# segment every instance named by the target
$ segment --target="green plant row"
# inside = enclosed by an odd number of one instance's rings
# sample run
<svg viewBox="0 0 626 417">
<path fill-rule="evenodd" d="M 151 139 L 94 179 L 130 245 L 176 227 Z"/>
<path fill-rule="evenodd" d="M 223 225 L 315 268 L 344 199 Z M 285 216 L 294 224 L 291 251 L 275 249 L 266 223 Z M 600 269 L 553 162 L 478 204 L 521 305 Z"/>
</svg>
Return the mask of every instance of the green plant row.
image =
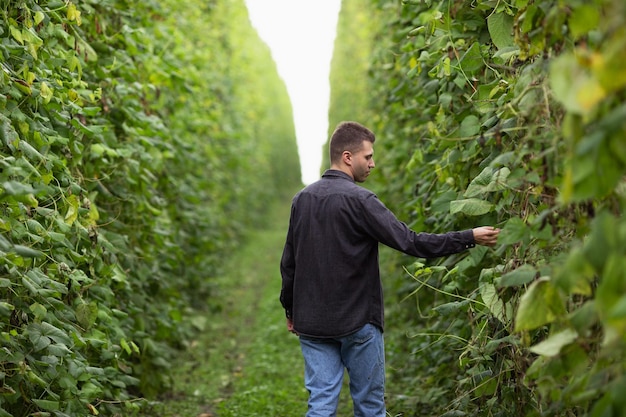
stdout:
<svg viewBox="0 0 626 417">
<path fill-rule="evenodd" d="M 116 0 L 9 0 L 0 3 L 0 417 L 45 416 L 129 415 L 167 387 L 171 355 L 185 344 L 192 332 L 203 331 L 202 322 L 186 320 L 190 311 L 210 306 L 212 278 L 219 274 L 223 258 L 241 241 L 244 229 L 263 222 L 268 203 L 301 183 L 290 103 L 269 52 L 250 25 L 243 1 L 156 0 L 140 1 Z"/>
<path fill-rule="evenodd" d="M 353 106 L 356 117 L 377 131 L 377 172 L 370 185 L 384 201 L 416 230 L 439 232 L 485 224 L 503 228 L 496 250 L 477 248 L 464 255 L 429 261 L 384 255 L 390 329 L 387 333 L 390 368 L 389 395 L 390 410 L 407 415 L 563 416 L 567 415 L 620 416 L 625 412 L 626 345 L 626 221 L 623 216 L 626 199 L 626 100 L 626 80 L 621 64 L 626 57 L 625 4 L 616 0 L 533 1 L 381 0 L 366 2 L 367 11 L 347 12 L 356 1 L 344 0 L 339 26 L 348 25 L 362 13 L 378 13 L 378 26 L 365 34 L 354 32 L 337 40 L 353 46 L 374 44 L 366 65 L 333 67 L 335 79 L 368 79 L 367 85 L 352 85 L 371 98 Z"/>
</svg>

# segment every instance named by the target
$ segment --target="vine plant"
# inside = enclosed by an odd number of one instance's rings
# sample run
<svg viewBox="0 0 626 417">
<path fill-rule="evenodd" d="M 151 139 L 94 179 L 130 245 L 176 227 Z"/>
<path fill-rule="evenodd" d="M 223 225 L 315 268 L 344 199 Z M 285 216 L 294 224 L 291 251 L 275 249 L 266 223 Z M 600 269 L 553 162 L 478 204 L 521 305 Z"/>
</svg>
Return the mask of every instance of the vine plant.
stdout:
<svg viewBox="0 0 626 417">
<path fill-rule="evenodd" d="M 369 2 L 383 17 L 377 31 L 368 35 L 377 42 L 369 65 L 371 102 L 365 104 L 372 119 L 363 121 L 373 126 L 382 139 L 377 145 L 379 175 L 372 178 L 376 192 L 417 230 L 440 232 L 488 223 L 503 228 L 496 250 L 474 249 L 469 254 L 429 262 L 390 258 L 386 265 L 387 273 L 398 278 L 387 282 L 390 323 L 411 323 L 388 332 L 390 364 L 390 409 L 408 415 L 461 415 L 542 416 L 573 415 L 618 416 L 624 413 L 626 312 L 626 222 L 622 216 L 626 197 L 626 130 L 625 77 L 619 63 L 626 59 L 625 12 L 623 2 L 611 0 L 579 1 L 544 1 L 380 0 Z"/>
<path fill-rule="evenodd" d="M 220 258 L 242 239 L 244 228 L 262 219 L 266 202 L 299 183 L 297 158 L 290 104 L 268 50 L 252 29 L 243 2 L 87 0 L 12 0 L 0 2 L 0 417 L 50 416 L 132 415 L 140 406 L 166 389 L 171 355 L 204 326 L 202 320 L 185 320 L 193 308 L 219 307 L 220 300 L 212 298 L 212 277 L 220 272 Z M 285 153 L 280 162 L 272 163 L 276 148 Z"/>
</svg>

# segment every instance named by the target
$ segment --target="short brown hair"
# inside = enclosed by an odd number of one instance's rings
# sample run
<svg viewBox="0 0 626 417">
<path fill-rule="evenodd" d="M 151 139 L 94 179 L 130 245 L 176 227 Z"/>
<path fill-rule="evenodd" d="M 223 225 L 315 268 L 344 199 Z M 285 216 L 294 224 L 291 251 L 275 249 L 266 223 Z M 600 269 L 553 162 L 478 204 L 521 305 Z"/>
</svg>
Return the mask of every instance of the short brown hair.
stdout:
<svg viewBox="0 0 626 417">
<path fill-rule="evenodd" d="M 364 141 L 375 142 L 375 135 L 371 130 L 356 122 L 349 121 L 345 121 L 338 124 L 331 137 L 329 149 L 331 164 L 340 161 L 343 152 L 347 150 L 352 153 L 358 152 L 361 148 Z"/>
</svg>

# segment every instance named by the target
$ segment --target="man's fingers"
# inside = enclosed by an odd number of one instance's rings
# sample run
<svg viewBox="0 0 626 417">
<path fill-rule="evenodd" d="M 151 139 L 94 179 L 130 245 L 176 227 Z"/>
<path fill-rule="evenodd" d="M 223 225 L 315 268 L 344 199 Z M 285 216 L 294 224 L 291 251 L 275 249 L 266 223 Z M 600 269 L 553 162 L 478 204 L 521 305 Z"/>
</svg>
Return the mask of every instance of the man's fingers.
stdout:
<svg viewBox="0 0 626 417">
<path fill-rule="evenodd" d="M 489 226 L 484 226 L 473 229 L 474 238 L 476 243 L 480 245 L 487 246 L 494 246 L 497 242 L 498 236 L 501 230 L 495 227 Z"/>
</svg>

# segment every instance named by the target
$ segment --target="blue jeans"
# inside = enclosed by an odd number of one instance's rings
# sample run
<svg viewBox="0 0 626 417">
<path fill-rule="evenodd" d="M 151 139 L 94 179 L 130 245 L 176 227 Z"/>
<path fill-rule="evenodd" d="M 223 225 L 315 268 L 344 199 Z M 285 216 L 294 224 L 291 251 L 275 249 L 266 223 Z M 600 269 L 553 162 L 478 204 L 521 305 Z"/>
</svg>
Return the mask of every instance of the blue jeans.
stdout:
<svg viewBox="0 0 626 417">
<path fill-rule="evenodd" d="M 342 338 L 322 339 L 300 336 L 300 342 L 305 364 L 305 387 L 309 392 L 308 411 L 305 417 L 332 417 L 336 416 L 340 392 L 345 368 L 348 372 L 350 383 L 350 391 L 353 402 L 355 417 L 385 417 L 386 413 L 384 398 L 385 372 L 384 342 L 381 330 L 374 325 L 368 324 L 356 332 Z"/>
</svg>

